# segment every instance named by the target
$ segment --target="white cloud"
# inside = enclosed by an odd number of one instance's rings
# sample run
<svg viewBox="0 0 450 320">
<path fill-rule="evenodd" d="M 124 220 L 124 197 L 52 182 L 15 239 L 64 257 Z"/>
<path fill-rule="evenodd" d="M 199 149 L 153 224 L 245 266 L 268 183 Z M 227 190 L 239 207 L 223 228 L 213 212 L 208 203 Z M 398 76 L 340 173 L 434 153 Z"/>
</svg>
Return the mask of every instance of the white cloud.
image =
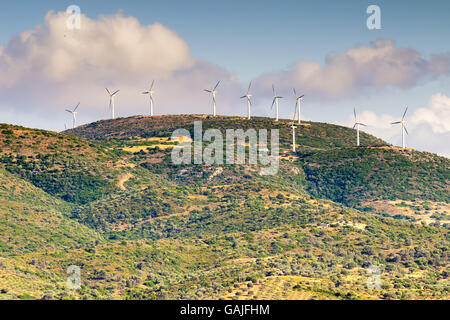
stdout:
<svg viewBox="0 0 450 320">
<path fill-rule="evenodd" d="M 296 87 L 300 90 L 315 98 L 334 99 L 341 99 L 358 96 L 376 88 L 409 88 L 444 75 L 450 74 L 450 53 L 433 55 L 428 60 L 414 49 L 397 47 L 393 40 L 378 40 L 367 46 L 361 46 L 349 49 L 342 53 L 335 53 L 327 55 L 324 66 L 317 62 L 305 61 L 300 61 L 286 71 L 261 76 L 260 80 L 264 90 L 270 87 L 271 83 L 275 83 L 284 88 Z"/>
<path fill-rule="evenodd" d="M 47 81 L 61 81 L 70 77 L 74 80 L 85 80 L 121 77 L 131 74 L 143 75 L 149 73 L 159 77 L 166 77 L 175 71 L 193 66 L 195 60 L 190 56 L 188 44 L 172 31 L 158 23 L 147 26 L 142 26 L 137 19 L 120 15 L 106 16 L 94 21 L 82 15 L 82 29 L 67 30 L 66 24 L 67 14 L 50 12 L 46 15 L 44 24 L 35 29 L 24 32 L 15 37 L 4 49 L 0 57 L 2 74 L 7 71 L 8 76 L 0 77 L 1 85 L 13 85 L 32 74 L 37 74 Z"/>
<path fill-rule="evenodd" d="M 63 12 L 58 13 L 48 12 L 42 25 L 17 35 L 4 47 L 0 49 L 0 98 L 2 102 L 1 117 L 11 122 L 55 129 L 63 129 L 63 120 L 70 124 L 70 115 L 64 113 L 64 109 L 80 101 L 79 118 L 81 122 L 89 122 L 108 117 L 108 97 L 104 88 L 121 89 L 116 101 L 118 117 L 146 113 L 148 109 L 148 99 L 140 93 L 149 87 L 151 80 L 156 79 L 155 112 L 160 114 L 181 113 L 209 113 L 211 109 L 210 97 L 201 90 L 212 86 L 219 79 L 223 80 L 218 97 L 218 114 L 225 114 L 231 109 L 230 91 L 237 91 L 238 81 L 230 74 L 218 66 L 198 60 L 191 56 L 188 44 L 173 31 L 158 23 L 150 25 L 141 25 L 137 19 L 119 14 L 100 17 L 97 21 L 81 15 L 81 29 L 69 30 L 66 25 L 67 14 Z M 8 109 L 4 106 L 15 106 Z"/>
<path fill-rule="evenodd" d="M 410 122 L 412 125 L 417 126 L 424 124 L 428 125 L 434 133 L 440 134 L 450 132 L 450 98 L 442 94 L 434 94 L 430 99 L 429 103 L 427 107 L 417 109 L 414 114 Z"/>
</svg>

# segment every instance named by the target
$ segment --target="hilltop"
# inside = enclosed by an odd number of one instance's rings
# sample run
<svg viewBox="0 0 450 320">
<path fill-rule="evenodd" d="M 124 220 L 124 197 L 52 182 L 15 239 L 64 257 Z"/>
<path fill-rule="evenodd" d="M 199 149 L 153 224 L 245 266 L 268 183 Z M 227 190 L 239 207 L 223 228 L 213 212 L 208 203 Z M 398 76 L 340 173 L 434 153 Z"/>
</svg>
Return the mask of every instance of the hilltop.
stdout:
<svg viewBox="0 0 450 320">
<path fill-rule="evenodd" d="M 221 130 L 225 136 L 225 129 L 280 129 L 280 152 L 282 160 L 288 160 L 289 165 L 301 171 L 305 175 L 304 184 L 312 195 L 354 206 L 369 200 L 392 200 L 397 199 L 408 200 L 421 199 L 425 200 L 449 202 L 450 163 L 448 159 L 434 154 L 389 146 L 386 142 L 371 135 L 361 132 L 361 148 L 354 147 L 355 131 L 350 128 L 322 123 L 304 122 L 297 130 L 296 135 L 297 153 L 292 153 L 291 121 L 285 120 L 277 122 L 272 119 L 256 117 L 249 121 L 242 117 L 235 117 L 195 115 L 171 115 L 151 117 L 142 116 L 99 121 L 67 131 L 68 134 L 94 141 L 118 151 L 127 151 L 134 154 L 134 158 L 146 167 L 156 168 L 163 158 L 168 159 L 168 154 L 175 143 L 170 141 L 171 132 L 179 128 L 186 128 L 193 135 L 193 121 L 202 121 L 203 129 L 215 128 Z M 166 166 L 157 172 L 173 172 Z M 221 176 L 231 177 L 227 172 Z"/>
<path fill-rule="evenodd" d="M 355 132 L 349 128 L 322 123 L 306 122 L 297 129 L 297 152 L 292 154 L 290 121 L 275 122 L 267 118 L 216 117 L 196 115 L 142 116 L 99 121 L 59 133 L 0 124 L 0 181 L 4 182 L 0 192 L 0 215 L 2 219 L 0 267 L 1 275 L 0 295 L 12 295 L 18 298 L 72 298 L 187 299 L 361 299 L 448 298 L 448 251 L 450 160 L 430 153 L 398 149 L 377 138 L 361 132 L 361 148 L 354 147 Z M 176 143 L 169 139 L 174 129 L 185 128 L 192 133 L 194 121 L 203 121 L 203 129 L 280 129 L 280 167 L 277 176 L 261 176 L 257 165 L 174 165 L 169 156 Z M 82 266 L 82 288 L 77 291 L 65 290 L 66 270 L 70 264 Z M 367 268 L 371 264 L 381 267 L 383 274 L 383 284 L 379 291 L 366 288 Z M 33 232 L 33 237 L 23 236 Z"/>
<path fill-rule="evenodd" d="M 250 121 L 245 117 L 194 115 L 169 115 L 165 116 L 139 116 L 109 120 L 104 120 L 81 126 L 74 129 L 67 130 L 66 133 L 90 140 L 100 140 L 104 141 L 115 140 L 123 140 L 135 138 L 170 137 L 173 131 L 179 128 L 188 129 L 192 135 L 194 121 L 202 121 L 203 129 L 206 130 L 210 128 L 219 129 L 224 133 L 224 129 L 280 129 L 280 143 L 289 150 L 292 139 L 291 134 L 291 120 L 281 120 L 277 123 L 274 119 L 259 117 L 253 117 Z M 304 122 L 299 126 L 297 142 L 301 148 L 316 149 L 325 149 L 337 147 L 350 147 L 354 145 L 355 136 L 354 130 L 342 126 L 312 122 Z M 374 146 L 387 146 L 387 143 L 371 135 L 361 132 L 361 145 Z"/>
</svg>

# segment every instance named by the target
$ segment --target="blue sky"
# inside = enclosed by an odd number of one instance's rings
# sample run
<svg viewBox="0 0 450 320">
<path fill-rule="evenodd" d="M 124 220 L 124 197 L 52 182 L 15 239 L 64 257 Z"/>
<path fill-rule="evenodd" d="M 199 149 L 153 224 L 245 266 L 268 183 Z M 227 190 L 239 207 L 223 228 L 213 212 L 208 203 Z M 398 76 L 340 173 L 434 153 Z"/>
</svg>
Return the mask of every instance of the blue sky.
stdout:
<svg viewBox="0 0 450 320">
<path fill-rule="evenodd" d="M 78 5 L 87 17 L 96 21 L 101 17 L 122 12 L 124 16 L 135 17 L 143 27 L 158 22 L 181 38 L 189 47 L 191 57 L 224 71 L 212 71 L 211 67 L 197 68 L 191 76 L 196 75 L 200 72 L 206 73 L 197 85 L 200 93 L 206 81 L 216 83 L 216 76 L 233 78 L 236 83 L 230 84 L 223 94 L 239 96 L 251 79 L 263 79 L 271 74 L 276 74 L 279 79 L 284 72 L 292 72 L 293 66 L 301 61 L 326 64 L 326 57 L 333 53 L 341 54 L 350 49 L 368 45 L 379 39 L 395 40 L 397 48 L 409 48 L 420 54 L 421 59 L 428 60 L 435 54 L 445 54 L 450 52 L 448 37 L 450 29 L 450 0 L 435 0 L 431 2 L 408 0 L 371 1 L 355 0 L 327 1 L 323 0 L 309 1 L 234 1 L 121 1 L 117 0 L 103 1 L 34 1 L 22 0 L 2 5 L 0 12 L 0 46 L 13 51 L 9 41 L 17 35 L 44 23 L 44 17 L 49 11 L 62 12 L 71 4 Z M 413 85 L 386 86 L 376 87 L 356 95 L 334 100 L 313 97 L 301 88 L 296 88 L 307 95 L 303 110 L 305 118 L 316 121 L 349 124 L 353 108 L 357 108 L 374 122 L 400 115 L 407 104 L 410 108 L 411 117 L 418 109 L 430 107 L 431 97 L 440 93 L 450 98 L 450 77 L 445 72 L 442 76 L 424 79 Z M 22 108 L 27 109 L 23 100 L 2 94 L 0 85 L 0 115 L 7 121 L 24 125 L 59 130 L 66 115 L 50 120 L 41 117 L 37 106 L 32 110 L 36 117 L 26 118 L 19 112 Z M 381 9 L 382 30 L 368 30 L 366 26 L 366 7 L 376 3 Z M 255 97 L 255 114 L 266 115 L 270 113 L 270 89 L 265 94 L 260 87 Z M 396 144 L 400 143 L 397 132 L 374 127 L 368 131 Z M 435 137 L 433 132 L 429 139 L 442 139 L 441 145 L 431 150 L 450 156 L 450 150 L 441 134 Z M 294 102 L 290 99 L 282 102 L 281 116 L 291 117 Z M 228 97 L 226 103 L 236 105 L 229 108 L 226 114 L 241 112 L 240 100 Z M 419 139 L 411 138 L 411 146 L 425 150 L 430 146 Z M 98 114 L 80 113 L 80 123 L 92 122 Z M 52 98 L 55 87 L 37 88 L 37 83 L 35 88 L 40 94 L 47 89 L 47 101 Z M 207 104 L 209 99 L 199 94 L 190 98 L 193 103 Z M 289 85 L 280 86 L 280 95 L 289 96 L 293 93 Z M 171 106 L 167 103 L 167 113 L 186 111 Z M 122 110 L 122 116 L 134 114 L 135 109 Z M 162 88 L 159 93 L 169 94 Z"/>
<path fill-rule="evenodd" d="M 71 3 L 80 6 L 83 13 L 93 18 L 106 14 L 112 14 L 122 10 L 124 14 L 138 18 L 142 24 L 150 24 L 158 21 L 175 31 L 188 42 L 195 57 L 213 62 L 238 75 L 241 80 L 246 81 L 265 72 L 282 69 L 300 59 L 321 60 L 332 51 L 342 51 L 357 44 L 365 44 L 378 38 L 387 38 L 396 40 L 400 46 L 412 47 L 425 54 L 447 51 L 449 46 L 448 42 L 450 2 L 446 0 L 420 1 L 411 0 L 369 1 L 349 0 L 333 1 L 327 0 L 305 1 L 238 1 L 234 0 L 220 1 L 211 0 L 177 1 L 123 1 L 119 0 L 101 1 L 58 1 L 44 0 L 39 1 L 21 0 L 3 5 L 0 11 L 0 43 L 5 45 L 13 35 L 41 24 L 44 16 L 49 10 L 64 11 Z M 366 9 L 371 4 L 380 5 L 382 16 L 382 30 L 368 30 L 365 23 L 367 18 Z"/>
</svg>

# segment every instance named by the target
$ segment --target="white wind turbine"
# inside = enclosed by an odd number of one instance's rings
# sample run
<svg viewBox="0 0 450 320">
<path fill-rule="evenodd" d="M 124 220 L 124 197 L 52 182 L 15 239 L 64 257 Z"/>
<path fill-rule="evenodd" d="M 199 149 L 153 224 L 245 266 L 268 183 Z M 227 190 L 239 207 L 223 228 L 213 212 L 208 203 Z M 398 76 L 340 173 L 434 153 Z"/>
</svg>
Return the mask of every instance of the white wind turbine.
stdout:
<svg viewBox="0 0 450 320">
<path fill-rule="evenodd" d="M 357 147 L 361 146 L 360 145 L 360 126 L 366 126 L 366 125 L 357 121 L 357 117 L 356 110 L 354 107 L 354 116 L 355 122 L 353 128 L 354 130 L 356 127 L 357 133 Z"/>
<path fill-rule="evenodd" d="M 250 93 L 250 89 L 252 84 L 251 80 L 246 94 L 247 95 L 242 96 L 241 99 L 247 98 L 248 114 L 248 118 L 250 121 L 251 117 L 251 99 L 252 95 Z"/>
<path fill-rule="evenodd" d="M 216 95 L 217 91 L 216 90 L 220 83 L 220 81 L 218 81 L 214 88 L 212 90 L 208 90 L 206 89 L 203 91 L 210 93 L 211 93 L 212 97 L 213 107 L 213 115 L 215 118 L 216 114 Z"/>
<path fill-rule="evenodd" d="M 121 90 L 118 90 L 111 94 L 111 92 L 107 89 L 109 88 L 105 88 L 108 93 L 110 97 L 110 102 L 109 106 L 111 110 L 112 118 L 113 119 L 115 119 L 115 112 L 114 99 L 115 95 Z"/>
<path fill-rule="evenodd" d="M 406 128 L 406 124 L 405 117 L 408 110 L 408 107 L 406 107 L 406 108 L 401 121 L 399 121 L 391 123 L 392 124 L 401 124 L 402 136 L 402 148 L 405 148 L 405 131 L 407 135 L 408 134 L 409 134 Z"/>
<path fill-rule="evenodd" d="M 72 110 L 66 109 L 66 111 L 72 114 L 73 118 L 73 128 L 77 127 L 76 126 L 76 117 L 77 113 L 76 111 L 80 104 L 79 102 L 76 107 Z"/>
<path fill-rule="evenodd" d="M 271 108 L 272 109 L 275 104 L 276 110 L 276 121 L 279 121 L 279 108 L 278 99 L 284 98 L 282 97 L 277 95 L 275 89 L 274 85 L 272 85 L 273 90 L 273 94 L 274 96 Z"/>
<path fill-rule="evenodd" d="M 298 113 L 298 124 L 301 124 L 301 103 L 303 100 L 304 95 L 298 96 L 297 95 L 295 88 L 293 89 L 296 101 L 295 107 L 294 120 L 295 118 L 295 113 L 299 112 Z"/>
<path fill-rule="evenodd" d="M 148 91 L 141 93 L 144 94 L 149 95 L 150 99 L 150 116 L 153 116 L 153 112 L 154 102 L 153 96 L 154 92 L 153 89 L 155 81 L 153 80 L 151 85 L 149 91 Z"/>
</svg>

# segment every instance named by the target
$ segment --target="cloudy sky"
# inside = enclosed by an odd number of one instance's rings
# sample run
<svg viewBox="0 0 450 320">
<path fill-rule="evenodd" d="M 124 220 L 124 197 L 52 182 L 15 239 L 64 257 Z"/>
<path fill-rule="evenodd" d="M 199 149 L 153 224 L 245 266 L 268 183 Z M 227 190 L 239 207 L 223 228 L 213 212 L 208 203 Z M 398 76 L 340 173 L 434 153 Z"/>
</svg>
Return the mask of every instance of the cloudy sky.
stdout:
<svg viewBox="0 0 450 320">
<path fill-rule="evenodd" d="M 246 113 L 245 101 L 239 99 L 245 92 L 249 81 L 253 80 L 254 110 L 255 115 L 269 116 L 273 114 L 270 108 L 273 83 L 284 99 L 280 101 L 280 114 L 286 118 L 292 117 L 295 102 L 292 88 L 306 95 L 302 108 L 303 118 L 311 120 L 353 126 L 353 108 L 357 109 L 360 121 L 368 125 L 366 130 L 396 145 L 401 143 L 400 127 L 391 126 L 390 122 L 399 120 L 408 105 L 408 146 L 450 157 L 450 44 L 448 40 L 450 4 L 449 0 L 419 1 L 376 1 L 381 10 L 381 30 L 368 30 L 366 7 L 376 2 L 360 0 L 324 1 L 214 1 L 53 1 L 47 0 L 39 1 L 23 0 L 1 6 L 0 15 L 0 122 L 11 123 L 59 131 L 72 124 L 70 115 L 63 110 L 80 102 L 78 122 L 82 124 L 109 117 L 107 88 L 121 90 L 116 99 L 116 115 L 122 116 L 148 113 L 148 98 L 142 95 L 152 81 L 156 79 L 155 114 L 190 113 L 211 113 L 210 97 L 202 90 L 212 88 L 221 79 L 217 97 L 218 114 L 242 115 Z M 65 11 L 70 4 L 81 8 L 81 24 L 79 29 L 68 28 L 67 22 L 73 22 Z"/>
</svg>

